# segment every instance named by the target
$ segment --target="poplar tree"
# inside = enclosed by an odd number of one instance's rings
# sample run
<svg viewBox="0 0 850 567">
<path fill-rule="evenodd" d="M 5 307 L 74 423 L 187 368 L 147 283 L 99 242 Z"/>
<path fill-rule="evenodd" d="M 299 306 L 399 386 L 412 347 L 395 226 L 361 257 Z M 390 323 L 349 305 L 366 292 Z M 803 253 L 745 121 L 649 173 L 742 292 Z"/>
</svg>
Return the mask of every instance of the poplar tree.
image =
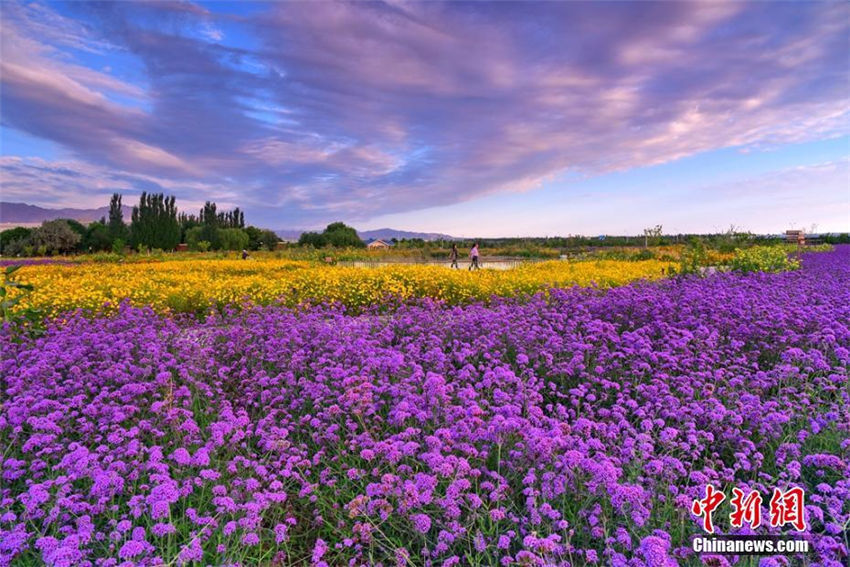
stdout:
<svg viewBox="0 0 850 567">
<path fill-rule="evenodd" d="M 119 193 L 114 193 L 110 201 L 107 226 L 110 240 L 123 239 L 127 239 L 127 227 L 123 218 L 122 197 Z"/>
<path fill-rule="evenodd" d="M 179 244 L 181 235 L 180 225 L 177 216 L 176 200 L 174 196 L 166 197 L 162 194 L 150 194 L 143 192 L 140 198 L 139 205 L 133 208 L 130 233 L 131 243 L 135 248 L 141 245 L 148 248 L 157 248 L 165 250 L 173 250 Z"/>
</svg>

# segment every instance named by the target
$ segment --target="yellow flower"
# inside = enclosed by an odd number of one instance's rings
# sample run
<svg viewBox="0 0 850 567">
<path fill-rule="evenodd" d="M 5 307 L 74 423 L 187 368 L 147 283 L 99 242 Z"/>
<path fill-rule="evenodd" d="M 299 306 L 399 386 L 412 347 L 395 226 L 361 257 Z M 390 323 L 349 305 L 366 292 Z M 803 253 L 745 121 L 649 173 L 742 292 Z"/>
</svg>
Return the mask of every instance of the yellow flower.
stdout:
<svg viewBox="0 0 850 567">
<path fill-rule="evenodd" d="M 72 265 L 34 265 L 21 268 L 19 280 L 34 284 L 35 290 L 23 298 L 17 309 L 38 308 L 51 315 L 78 308 L 99 312 L 114 310 L 123 300 L 135 305 L 149 305 L 162 312 L 202 312 L 210 308 L 246 301 L 262 304 L 278 303 L 291 306 L 306 302 L 338 302 L 355 307 L 378 304 L 390 296 L 409 298 L 433 297 L 454 304 L 492 297 L 533 293 L 554 287 L 587 286 L 609 287 L 626 284 L 637 279 L 658 279 L 670 264 L 654 260 L 640 261 L 594 260 L 573 262 L 557 260 L 523 264 L 505 271 L 487 269 L 471 272 L 432 265 L 399 264 L 374 268 L 348 267 L 270 258 L 258 258 L 248 262 L 236 259 L 199 259 L 105 263 L 83 262 Z"/>
</svg>

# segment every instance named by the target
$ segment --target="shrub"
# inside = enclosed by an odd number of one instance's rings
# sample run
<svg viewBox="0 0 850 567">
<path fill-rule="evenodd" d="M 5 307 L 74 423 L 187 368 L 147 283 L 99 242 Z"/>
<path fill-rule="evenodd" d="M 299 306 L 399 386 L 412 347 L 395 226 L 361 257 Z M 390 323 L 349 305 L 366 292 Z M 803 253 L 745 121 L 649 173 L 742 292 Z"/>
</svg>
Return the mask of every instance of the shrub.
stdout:
<svg viewBox="0 0 850 567">
<path fill-rule="evenodd" d="M 225 228 L 221 229 L 218 229 L 218 237 L 220 244 L 220 248 L 223 250 L 239 250 L 247 248 L 249 244 L 249 236 L 244 230 L 237 228 Z"/>
<path fill-rule="evenodd" d="M 25 227 L 16 227 L 0 232 L 0 251 L 5 255 L 15 255 L 20 254 L 33 231 Z"/>
<path fill-rule="evenodd" d="M 90 257 L 91 261 L 98 263 L 115 263 L 121 261 L 122 255 L 110 252 L 102 252 L 100 253 L 92 254 Z"/>
<path fill-rule="evenodd" d="M 49 253 L 64 253 L 73 251 L 81 241 L 82 237 L 71 225 L 67 220 L 44 221 L 41 226 L 34 230 L 30 237 L 31 241 L 38 249 L 40 255 L 45 255 Z"/>
<path fill-rule="evenodd" d="M 700 273 L 700 268 L 706 265 L 708 257 L 708 253 L 702 240 L 698 238 L 692 238 L 689 242 L 680 256 L 680 261 L 679 274 L 691 274 Z"/>
<path fill-rule="evenodd" d="M 655 255 L 653 251 L 647 248 L 644 248 L 630 259 L 638 261 L 649 260 L 654 259 Z"/>
<path fill-rule="evenodd" d="M 790 258 L 782 246 L 755 246 L 745 249 L 735 249 L 735 253 L 730 265 L 733 270 L 741 272 L 753 272 L 757 271 L 770 272 L 777 272 L 796 269 L 800 266 L 799 260 L 795 258 Z"/>
</svg>

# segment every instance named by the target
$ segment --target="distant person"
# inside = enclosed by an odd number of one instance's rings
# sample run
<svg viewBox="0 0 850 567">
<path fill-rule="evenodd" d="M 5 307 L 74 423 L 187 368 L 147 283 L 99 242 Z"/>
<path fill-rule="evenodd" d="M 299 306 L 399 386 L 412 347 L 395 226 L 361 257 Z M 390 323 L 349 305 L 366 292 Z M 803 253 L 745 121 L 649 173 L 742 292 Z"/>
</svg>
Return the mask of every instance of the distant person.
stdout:
<svg viewBox="0 0 850 567">
<path fill-rule="evenodd" d="M 243 249 L 242 252 L 242 259 L 245 260 L 249 257 L 249 255 L 246 249 Z"/>
<path fill-rule="evenodd" d="M 476 270 L 480 269 L 479 262 L 479 247 L 476 241 L 470 251 L 469 255 L 471 259 L 471 263 L 469 267 L 470 271 L 474 269 Z"/>
<path fill-rule="evenodd" d="M 459 268 L 458 264 L 458 260 L 459 254 L 457 249 L 457 245 L 453 242 L 450 254 L 451 265 L 449 266 L 452 268 Z"/>
</svg>

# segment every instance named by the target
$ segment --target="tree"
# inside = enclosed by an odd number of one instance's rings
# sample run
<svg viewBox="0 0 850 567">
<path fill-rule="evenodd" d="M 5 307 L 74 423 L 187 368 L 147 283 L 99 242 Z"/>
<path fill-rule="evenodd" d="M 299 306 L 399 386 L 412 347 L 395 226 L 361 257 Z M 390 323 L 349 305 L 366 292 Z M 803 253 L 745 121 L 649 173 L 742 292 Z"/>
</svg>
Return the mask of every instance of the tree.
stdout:
<svg viewBox="0 0 850 567">
<path fill-rule="evenodd" d="M 67 218 L 65 219 L 54 219 L 57 220 L 62 220 L 75 232 L 80 235 L 80 239 L 75 249 L 78 251 L 83 251 L 86 249 L 84 246 L 85 237 L 87 232 L 87 228 L 83 224 L 78 221 L 74 219 Z"/>
<path fill-rule="evenodd" d="M 335 247 L 365 247 L 365 243 L 359 237 L 355 229 L 346 225 L 341 222 L 335 222 L 328 225 L 322 233 L 309 232 L 303 233 L 299 239 L 299 245 L 303 246 L 308 245 L 316 247 L 320 247 L 329 245 Z"/>
<path fill-rule="evenodd" d="M 299 238 L 299 245 L 306 245 L 318 248 L 329 246 L 329 244 L 323 233 L 317 232 L 305 232 Z"/>
<path fill-rule="evenodd" d="M 231 211 L 218 211 L 216 203 L 207 201 L 201 210 L 199 217 L 181 215 L 180 221 L 185 240 L 188 245 L 188 229 L 199 225 L 202 229 L 199 241 L 208 241 L 212 249 L 216 250 L 229 247 L 233 242 L 229 240 L 226 247 L 221 240 L 221 229 L 244 229 L 244 213 L 238 207 Z"/>
<path fill-rule="evenodd" d="M 647 247 L 649 243 L 649 238 L 652 237 L 653 239 L 653 244 L 655 245 L 662 235 L 662 225 L 657 225 L 654 227 L 644 229 L 643 233 L 645 240 L 645 247 Z"/>
<path fill-rule="evenodd" d="M 263 247 L 270 251 L 272 251 L 276 249 L 280 240 L 277 234 L 273 231 L 268 229 L 261 230 L 260 240 L 259 238 L 260 247 Z"/>
<path fill-rule="evenodd" d="M 20 254 L 23 250 L 23 246 L 27 244 L 33 230 L 25 227 L 14 227 L 0 232 L 0 253 L 7 255 L 15 255 Z"/>
<path fill-rule="evenodd" d="M 330 245 L 336 247 L 365 247 L 365 243 L 359 238 L 355 229 L 346 225 L 341 222 L 334 222 L 327 226 L 323 234 Z"/>
<path fill-rule="evenodd" d="M 47 254 L 72 252 L 82 239 L 81 235 L 77 232 L 73 230 L 67 221 L 62 219 L 58 219 L 51 221 L 46 221 L 39 227 L 34 230 L 30 238 L 32 245 L 43 250 Z"/>
<path fill-rule="evenodd" d="M 220 227 L 225 228 L 244 228 L 244 213 L 240 211 L 238 207 L 232 211 L 222 212 L 217 214 L 217 220 Z"/>
<path fill-rule="evenodd" d="M 324 235 L 316 232 L 306 232 L 301 234 L 298 242 L 299 246 L 311 246 L 315 248 L 321 248 L 327 245 L 328 242 Z"/>
<path fill-rule="evenodd" d="M 248 234 L 244 230 L 237 228 L 222 228 L 218 230 L 218 237 L 221 249 L 228 250 L 241 250 L 247 248 L 249 240 Z"/>
<path fill-rule="evenodd" d="M 194 227 L 198 227 L 200 224 L 199 218 L 197 216 L 184 213 L 180 213 L 178 217 L 178 221 L 180 225 L 181 233 L 181 242 L 188 243 L 187 238 L 187 231 Z"/>
<path fill-rule="evenodd" d="M 200 236 L 199 241 L 205 241 L 209 242 L 212 249 L 220 249 L 220 242 L 218 233 L 219 223 L 219 217 L 216 210 L 216 203 L 207 201 L 204 205 L 200 212 L 200 224 L 202 229 Z"/>
<path fill-rule="evenodd" d="M 110 235 L 109 227 L 101 222 L 97 221 L 89 224 L 82 242 L 82 247 L 84 250 L 103 251 L 107 251 L 111 249 L 113 240 Z"/>
<path fill-rule="evenodd" d="M 148 194 L 143 192 L 140 198 L 139 205 L 133 208 L 130 232 L 130 243 L 135 248 L 142 247 L 172 250 L 180 243 L 181 229 L 177 217 L 177 211 L 174 196 L 166 197 L 162 194 Z"/>
<path fill-rule="evenodd" d="M 248 249 L 253 250 L 258 250 L 262 248 L 269 250 L 274 250 L 277 246 L 279 239 L 277 235 L 273 231 L 266 229 L 260 229 L 253 226 L 249 226 L 244 229 L 249 237 Z"/>
<path fill-rule="evenodd" d="M 108 231 L 111 242 L 117 239 L 126 239 L 128 235 L 128 229 L 123 219 L 122 196 L 115 192 L 110 200 L 108 218 Z"/>
<path fill-rule="evenodd" d="M 188 246 L 190 250 L 196 251 L 200 250 L 199 244 L 203 239 L 202 233 L 204 229 L 200 226 L 195 226 L 188 229 L 185 236 L 185 242 Z"/>
</svg>

